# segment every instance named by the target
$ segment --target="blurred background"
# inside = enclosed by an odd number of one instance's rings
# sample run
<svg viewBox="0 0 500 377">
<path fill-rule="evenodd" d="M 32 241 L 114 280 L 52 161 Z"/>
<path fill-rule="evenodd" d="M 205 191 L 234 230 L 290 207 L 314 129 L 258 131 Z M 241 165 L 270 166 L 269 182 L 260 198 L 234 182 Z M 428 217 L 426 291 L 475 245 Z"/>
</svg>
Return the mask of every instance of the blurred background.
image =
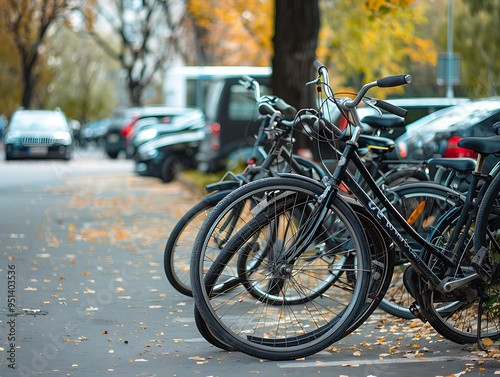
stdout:
<svg viewBox="0 0 500 377">
<path fill-rule="evenodd" d="M 452 96 L 474 98 L 497 95 L 499 82 L 500 62 L 498 58 L 500 1 L 492 0 L 165 0 L 0 0 L 0 32 L 3 41 L 0 46 L 0 112 L 7 120 L 19 106 L 34 109 L 59 107 L 68 117 L 83 124 L 109 117 L 118 108 L 153 104 L 178 105 L 197 105 L 194 97 L 189 98 L 190 88 L 177 78 L 183 74 L 179 67 L 236 66 L 268 67 L 273 71 L 272 90 L 297 107 L 314 105 L 308 94 L 303 93 L 304 83 L 315 78 L 311 63 L 316 57 L 327 65 L 337 92 L 359 87 L 364 82 L 390 74 L 409 73 L 415 78 L 411 86 L 372 94 L 393 97 Z"/>
</svg>

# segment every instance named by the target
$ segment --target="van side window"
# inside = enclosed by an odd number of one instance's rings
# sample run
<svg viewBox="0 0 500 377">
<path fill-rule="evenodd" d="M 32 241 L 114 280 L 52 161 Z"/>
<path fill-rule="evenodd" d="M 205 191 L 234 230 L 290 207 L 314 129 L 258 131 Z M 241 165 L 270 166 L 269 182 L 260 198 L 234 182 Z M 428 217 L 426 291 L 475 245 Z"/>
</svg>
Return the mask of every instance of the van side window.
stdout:
<svg viewBox="0 0 500 377">
<path fill-rule="evenodd" d="M 256 108 L 256 103 L 254 93 L 245 89 L 245 88 L 238 84 L 239 85 L 232 85 L 230 89 L 229 103 L 228 110 L 228 115 L 229 119 L 234 120 L 252 120 L 257 118 L 258 114 Z M 270 90 L 265 86 L 261 85 L 261 94 L 267 94 Z"/>
</svg>

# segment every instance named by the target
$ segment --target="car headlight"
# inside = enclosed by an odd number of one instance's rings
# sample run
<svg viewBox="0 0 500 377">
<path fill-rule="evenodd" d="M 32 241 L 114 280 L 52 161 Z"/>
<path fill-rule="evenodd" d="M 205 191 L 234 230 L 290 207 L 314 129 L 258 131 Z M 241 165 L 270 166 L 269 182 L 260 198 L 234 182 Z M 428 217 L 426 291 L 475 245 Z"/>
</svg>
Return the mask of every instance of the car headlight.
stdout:
<svg viewBox="0 0 500 377">
<path fill-rule="evenodd" d="M 137 144 L 141 144 L 154 138 L 157 136 L 157 130 L 155 129 L 150 129 L 152 128 L 138 132 L 135 138 L 135 143 Z"/>
<path fill-rule="evenodd" d="M 4 142 L 5 144 L 9 144 L 13 143 L 18 142 L 22 134 L 20 132 L 16 131 L 10 131 L 9 133 L 8 131 L 4 137 Z"/>
<path fill-rule="evenodd" d="M 68 145 L 71 144 L 72 140 L 70 133 L 61 131 L 54 133 L 54 138 L 56 143 Z"/>
</svg>

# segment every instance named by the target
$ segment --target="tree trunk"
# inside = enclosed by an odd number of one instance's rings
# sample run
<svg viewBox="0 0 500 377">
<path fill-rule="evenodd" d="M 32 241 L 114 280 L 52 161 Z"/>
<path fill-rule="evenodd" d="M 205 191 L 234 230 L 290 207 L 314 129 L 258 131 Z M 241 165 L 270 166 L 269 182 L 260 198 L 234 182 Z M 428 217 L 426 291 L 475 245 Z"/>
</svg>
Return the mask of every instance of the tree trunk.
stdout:
<svg viewBox="0 0 500 377">
<path fill-rule="evenodd" d="M 142 103 L 142 95 L 143 93 L 142 88 L 138 80 L 135 80 L 132 76 L 131 70 L 130 72 L 129 70 L 128 77 L 128 92 L 130 104 L 133 107 L 140 106 L 144 105 Z"/>
<path fill-rule="evenodd" d="M 318 0 L 275 0 L 275 34 L 273 39 L 274 45 L 274 56 L 272 62 L 273 73 L 272 80 L 273 93 L 298 109 L 306 107 L 315 107 L 315 86 L 305 87 L 306 82 L 313 80 L 316 76 L 312 65 L 315 58 L 320 21 Z M 300 137 L 295 144 L 296 148 L 310 147 L 310 141 Z M 293 135 L 297 138 L 300 134 Z"/>
<path fill-rule="evenodd" d="M 33 91 L 35 86 L 34 67 L 37 60 L 37 55 L 35 51 L 34 56 L 30 56 L 26 53 L 22 52 L 21 54 L 23 57 L 22 61 L 23 69 L 23 78 L 22 106 L 26 109 L 30 109 L 32 104 Z"/>
</svg>

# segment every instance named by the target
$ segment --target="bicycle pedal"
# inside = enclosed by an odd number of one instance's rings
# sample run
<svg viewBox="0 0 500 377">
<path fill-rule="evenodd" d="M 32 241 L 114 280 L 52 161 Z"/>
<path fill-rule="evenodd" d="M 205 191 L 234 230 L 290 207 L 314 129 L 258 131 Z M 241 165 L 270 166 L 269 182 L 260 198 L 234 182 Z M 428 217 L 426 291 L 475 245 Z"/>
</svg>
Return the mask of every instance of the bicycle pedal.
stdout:
<svg viewBox="0 0 500 377">
<path fill-rule="evenodd" d="M 426 318 L 420 309 L 419 305 L 415 302 L 414 302 L 410 305 L 409 309 L 410 311 L 413 315 L 424 323 L 428 322 Z"/>
</svg>

